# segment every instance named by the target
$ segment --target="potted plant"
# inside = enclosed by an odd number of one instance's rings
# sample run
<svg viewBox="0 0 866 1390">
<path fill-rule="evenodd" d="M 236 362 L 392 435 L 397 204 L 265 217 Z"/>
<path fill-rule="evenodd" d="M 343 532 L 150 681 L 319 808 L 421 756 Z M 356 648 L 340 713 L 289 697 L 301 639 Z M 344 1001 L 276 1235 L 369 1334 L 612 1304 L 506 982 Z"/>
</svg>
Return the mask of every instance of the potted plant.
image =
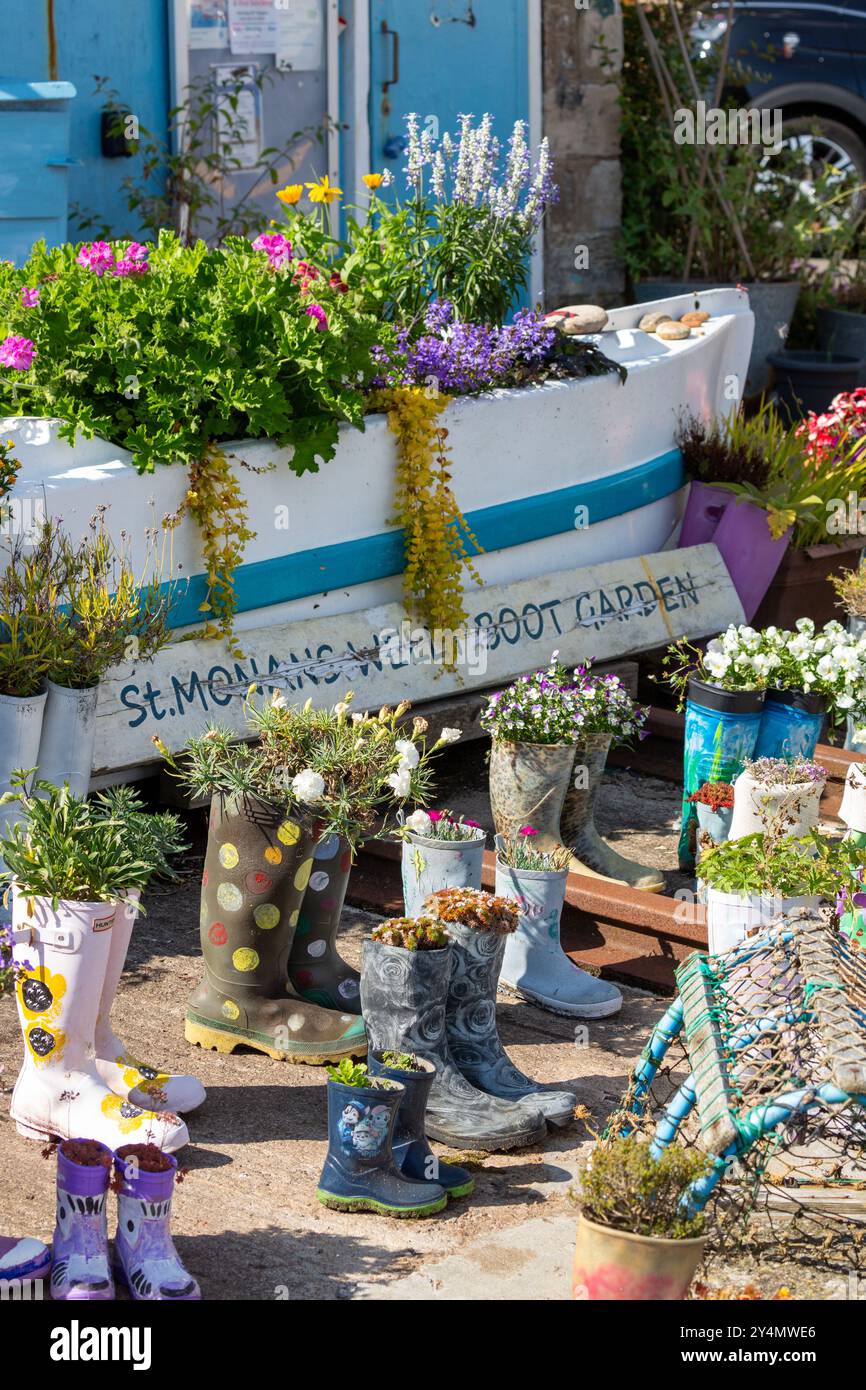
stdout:
<svg viewBox="0 0 866 1390">
<path fill-rule="evenodd" d="M 768 685 L 754 757 L 810 759 L 814 753 L 825 718 L 837 726 L 848 716 L 857 726 L 866 718 L 866 639 L 833 620 L 817 631 L 811 618 L 800 618 L 792 631 L 768 627 L 762 635 L 762 651 L 769 663 Z"/>
<path fill-rule="evenodd" d="M 107 1209 L 113 1154 L 110 1148 L 98 1140 L 72 1137 L 62 1140 L 57 1151 L 56 1194 L 56 1222 L 52 1243 L 51 1296 L 53 1301 L 99 1301 L 114 1300 L 115 1292 L 109 1257 Z"/>
<path fill-rule="evenodd" d="M 664 660 L 667 678 L 679 696 L 679 709 L 685 707 L 684 786 L 678 856 L 681 870 L 694 869 L 697 811 L 691 796 L 706 782 L 722 781 L 732 783 L 747 758 L 753 754 L 760 727 L 766 677 L 765 660 L 759 635 L 752 627 L 731 625 L 720 637 L 709 643 L 705 652 L 684 641 L 672 644 Z"/>
<path fill-rule="evenodd" d="M 27 791 L 21 781 L 15 793 L 24 818 L 11 824 L 0 846 L 6 865 L 5 880 L 12 883 L 14 955 L 21 968 L 16 983 L 16 998 L 24 1044 L 24 1062 L 15 1085 L 9 1111 L 22 1135 L 43 1140 L 55 1134 L 67 1139 L 81 1133 L 114 1146 L 124 1138 L 156 1141 L 168 1151 L 182 1147 L 189 1139 L 185 1124 L 175 1115 L 143 1109 L 107 1088 L 96 1066 L 95 1047 L 97 1016 L 111 952 L 112 933 L 117 906 L 130 903 L 130 892 L 142 890 L 159 863 L 148 856 L 142 838 L 131 844 L 124 822 L 68 791 L 37 782 Z"/>
<path fill-rule="evenodd" d="M 757 832 L 728 842 L 707 852 L 701 859 L 701 877 L 707 888 L 707 920 L 710 954 L 718 954 L 732 948 L 775 917 L 798 907 L 817 908 L 824 898 L 844 904 L 861 888 L 859 875 L 866 864 L 866 852 L 851 841 L 830 841 L 813 831 L 799 838 Z"/>
<path fill-rule="evenodd" d="M 399 1081 L 385 1074 L 370 1075 L 367 1066 L 344 1058 L 338 1067 L 328 1067 L 328 1151 L 315 1196 L 325 1207 L 351 1211 L 365 1210 L 396 1217 L 415 1218 L 436 1214 L 448 1205 L 445 1189 L 438 1183 L 412 1179 L 401 1170 L 393 1150 L 394 1134 L 398 1111 L 406 1099 L 406 1087 Z"/>
<path fill-rule="evenodd" d="M 426 1130 L 429 1136 L 455 1148 L 473 1148 L 496 1151 L 526 1146 L 544 1138 L 547 1126 L 540 1110 L 501 1100 L 472 1085 L 462 1073 L 451 1052 L 446 1029 L 446 1010 L 453 959 L 450 939 L 444 923 L 429 917 L 414 919 L 392 919 L 377 926 L 363 944 L 361 1000 L 371 1050 L 420 1053 L 437 1067 L 427 1103 Z"/>
<path fill-rule="evenodd" d="M 109 956 L 99 1002 L 94 1040 L 96 1068 L 106 1085 L 116 1094 L 133 1104 L 148 1109 L 184 1114 L 199 1107 L 206 1098 L 204 1087 L 194 1076 L 170 1073 L 166 1069 L 138 1059 L 111 1027 L 111 1014 L 116 992 L 126 960 L 133 929 L 139 914 L 142 889 L 137 886 L 129 888 L 124 901 L 118 904 L 112 928 Z M 123 825 L 126 848 L 132 858 L 153 866 L 147 880 L 148 885 L 156 880 L 176 881 L 178 876 L 172 861 L 187 848 L 180 819 L 171 813 L 147 813 L 139 795 L 129 785 L 121 785 L 102 792 L 93 800 L 98 813 Z"/>
<path fill-rule="evenodd" d="M 484 1093 L 524 1108 L 531 1115 L 540 1111 L 552 1127 L 565 1127 L 573 1122 L 576 1100 L 572 1091 L 544 1089 L 520 1071 L 505 1052 L 499 1036 L 496 1019 L 496 997 L 506 939 L 517 930 L 518 910 L 513 900 L 472 889 L 450 888 L 433 893 L 425 904 L 425 912 L 446 926 L 451 943 L 452 963 L 446 1000 L 446 1037 L 450 1052 L 465 1079 Z"/>
<path fill-rule="evenodd" d="M 195 1301 L 201 1298 L 200 1286 L 184 1267 L 170 1234 L 171 1207 L 175 1184 L 181 1180 L 177 1159 L 153 1144 L 127 1143 L 118 1148 L 114 1156 L 114 1175 L 112 1186 L 116 1194 L 118 1219 L 114 1242 L 114 1269 L 118 1281 L 125 1285 L 133 1301 Z"/>
<path fill-rule="evenodd" d="M 526 824 L 537 830 L 537 849 L 547 853 L 564 843 L 572 852 L 572 870 L 598 877 L 605 877 L 650 891 L 661 891 L 665 879 L 657 870 L 626 860 L 602 840 L 594 824 L 594 810 L 611 742 L 628 743 L 633 737 L 643 738 L 648 711 L 635 703 L 617 676 L 593 676 L 589 662 L 568 673 L 554 652 L 549 668 L 519 678 L 509 689 L 490 695 L 480 721 L 493 740 L 490 761 L 490 801 L 497 833 L 511 839 Z"/>
<path fill-rule="evenodd" d="M 776 404 L 783 417 L 794 424 L 811 412 L 824 412 L 839 393 L 851 391 L 859 385 L 864 371 L 864 360 L 858 356 L 826 349 L 785 349 L 769 352 L 767 362 L 773 369 L 773 382 Z"/>
<path fill-rule="evenodd" d="M 405 913 L 408 918 L 420 915 L 424 902 L 429 895 L 441 888 L 454 887 L 480 888 L 486 835 L 479 823 L 460 816 L 456 818 L 448 811 L 418 809 L 402 821 L 397 831 L 402 842 L 401 869 Z"/>
<path fill-rule="evenodd" d="M 819 348 L 823 351 L 843 354 L 866 362 L 866 278 L 858 261 L 853 275 L 837 271 L 818 287 L 816 322 Z"/>
<path fill-rule="evenodd" d="M 821 799 L 827 776 L 826 770 L 813 762 L 803 759 L 757 758 L 746 762 L 734 785 L 734 809 L 728 839 L 735 840 L 754 833 L 800 838 L 818 827 Z"/>
<path fill-rule="evenodd" d="M 332 832 L 318 841 L 313 852 L 313 870 L 303 896 L 296 930 L 289 959 L 289 979 L 294 990 L 302 997 L 325 1008 L 360 1014 L 360 973 L 348 964 L 339 953 L 336 943 L 352 868 L 352 849 L 346 837 Z"/>
<path fill-rule="evenodd" d="M 579 1195 L 580 1210 L 573 1273 L 573 1298 L 592 1301 L 683 1301 L 706 1247 L 705 1218 L 691 1199 L 694 1187 L 712 1171 L 712 1158 L 698 1151 L 670 1144 L 656 1155 L 648 1142 L 636 1134 L 599 1142 L 581 1169 Z"/>
<path fill-rule="evenodd" d="M 107 671 L 124 660 L 149 661 L 170 639 L 169 615 L 174 588 L 161 582 L 154 541 L 150 538 L 142 576 L 135 576 L 127 537 L 118 548 L 108 532 L 104 507 L 93 516 L 88 533 L 76 544 L 53 522 L 45 522 L 44 531 L 42 584 L 56 587 L 59 614 L 51 645 L 51 657 L 46 672 L 47 696 L 38 752 L 38 777 L 57 786 L 67 782 L 76 795 L 86 795 L 89 787 L 96 734 L 96 713 L 100 684 Z"/>
<path fill-rule="evenodd" d="M 495 891 L 498 896 L 514 900 L 518 909 L 518 929 L 506 937 L 500 983 L 550 1012 L 578 1018 L 598 1018 L 616 1014 L 622 1006 L 622 996 L 616 986 L 582 970 L 565 955 L 560 944 L 560 919 L 565 897 L 571 853 L 563 846 L 547 852 L 535 848 L 536 832 L 532 826 L 524 826 L 511 839 L 496 835 Z"/>
<path fill-rule="evenodd" d="M 687 801 L 695 807 L 698 830 L 698 858 L 700 857 L 701 835 L 706 836 L 713 845 L 724 843 L 729 836 L 734 804 L 734 787 L 730 782 L 721 781 L 705 782 L 695 792 L 688 795 Z"/>
<path fill-rule="evenodd" d="M 858 639 L 866 635 L 866 567 L 861 566 L 830 577 L 830 581 L 837 595 L 837 603 L 846 612 L 846 627 L 853 638 Z M 851 751 L 860 752 L 866 751 L 866 742 L 861 742 L 858 738 L 857 722 L 849 712 L 846 718 L 846 730 L 845 747 Z"/>
</svg>

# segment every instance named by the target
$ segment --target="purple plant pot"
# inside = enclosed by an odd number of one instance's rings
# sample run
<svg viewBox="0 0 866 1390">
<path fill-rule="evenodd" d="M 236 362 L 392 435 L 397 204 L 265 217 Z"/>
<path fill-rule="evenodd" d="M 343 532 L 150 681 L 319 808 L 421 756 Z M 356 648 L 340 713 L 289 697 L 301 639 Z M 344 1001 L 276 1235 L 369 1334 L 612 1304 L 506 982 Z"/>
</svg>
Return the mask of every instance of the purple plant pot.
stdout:
<svg viewBox="0 0 866 1390">
<path fill-rule="evenodd" d="M 734 501 L 734 495 L 727 490 L 715 487 L 693 479 L 690 486 L 678 544 L 680 548 L 706 543 L 713 539 L 722 516 Z"/>
<path fill-rule="evenodd" d="M 725 510 L 712 539 L 720 551 L 742 604 L 747 623 L 753 619 L 780 565 L 788 546 L 791 533 L 790 527 L 778 541 L 771 537 L 766 511 L 750 503 L 738 502 Z"/>
</svg>

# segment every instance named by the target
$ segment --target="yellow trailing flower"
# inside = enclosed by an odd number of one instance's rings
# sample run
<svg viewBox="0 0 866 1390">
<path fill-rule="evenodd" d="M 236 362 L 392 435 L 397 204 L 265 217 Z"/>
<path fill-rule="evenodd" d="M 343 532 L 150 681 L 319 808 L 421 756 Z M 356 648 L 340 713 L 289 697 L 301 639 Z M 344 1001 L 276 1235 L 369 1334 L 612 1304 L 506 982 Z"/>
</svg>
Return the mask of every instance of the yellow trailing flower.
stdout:
<svg viewBox="0 0 866 1390">
<path fill-rule="evenodd" d="M 190 468 L 189 486 L 183 506 L 196 521 L 201 532 L 208 587 L 207 597 L 199 610 L 213 617 L 204 630 L 207 636 L 221 635 L 227 642 L 232 655 L 238 658 L 244 656 L 234 636 L 233 623 L 237 602 L 234 587 L 234 571 L 242 561 L 245 544 L 256 535 L 247 525 L 248 509 L 241 487 L 234 475 L 224 451 L 211 446 Z"/>
<path fill-rule="evenodd" d="M 329 175 L 323 175 L 317 182 L 307 183 L 305 187 L 309 190 L 310 202 L 318 204 L 330 204 L 342 197 L 342 189 L 330 183 Z"/>
<path fill-rule="evenodd" d="M 303 184 L 291 184 L 276 192 L 276 197 L 287 206 L 293 206 L 299 202 L 303 194 Z"/>
<path fill-rule="evenodd" d="M 400 386 L 375 392 L 370 404 L 387 413 L 391 432 L 396 436 L 398 457 L 394 523 L 403 526 L 405 561 L 403 584 L 405 607 L 439 639 L 450 638 L 450 651 L 442 646 L 442 666 L 447 670 L 455 670 L 457 645 L 468 621 L 463 599 L 463 569 L 480 585 L 481 580 L 469 557 L 469 545 L 478 554 L 483 550 L 458 505 L 451 488 L 447 442 L 448 432 L 439 421 L 451 398 L 446 394 L 429 394 L 424 387 Z"/>
</svg>

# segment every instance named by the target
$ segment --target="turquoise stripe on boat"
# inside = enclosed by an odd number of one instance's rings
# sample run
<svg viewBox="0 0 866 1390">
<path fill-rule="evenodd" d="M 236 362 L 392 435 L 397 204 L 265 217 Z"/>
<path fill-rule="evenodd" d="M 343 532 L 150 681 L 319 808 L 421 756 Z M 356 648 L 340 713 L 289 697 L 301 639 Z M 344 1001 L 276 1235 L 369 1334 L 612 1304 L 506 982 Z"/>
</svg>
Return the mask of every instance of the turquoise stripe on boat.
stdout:
<svg viewBox="0 0 866 1390">
<path fill-rule="evenodd" d="M 680 451 L 676 448 L 652 460 L 615 475 L 532 496 L 498 504 L 467 513 L 467 520 L 485 551 L 501 550 L 574 530 L 577 507 L 587 508 L 589 526 L 646 506 L 678 490 L 685 481 Z M 234 577 L 238 611 L 243 612 L 399 574 L 403 571 L 403 532 L 399 530 L 315 548 L 240 566 Z M 173 627 L 201 623 L 200 605 L 207 599 L 206 576 L 197 574 L 183 588 L 171 612 Z"/>
</svg>

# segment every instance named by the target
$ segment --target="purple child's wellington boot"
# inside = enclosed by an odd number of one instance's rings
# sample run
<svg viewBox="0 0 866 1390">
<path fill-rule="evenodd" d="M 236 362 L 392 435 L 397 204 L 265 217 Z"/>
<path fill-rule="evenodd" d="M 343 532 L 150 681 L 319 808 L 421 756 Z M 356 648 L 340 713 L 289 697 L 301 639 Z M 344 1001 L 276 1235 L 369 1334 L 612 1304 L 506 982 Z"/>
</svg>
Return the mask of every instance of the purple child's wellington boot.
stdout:
<svg viewBox="0 0 866 1390">
<path fill-rule="evenodd" d="M 112 1153 L 105 1145 L 90 1139 L 68 1139 L 59 1146 L 57 1157 L 56 1223 L 53 1241 L 53 1258 L 50 1286 L 52 1299 L 60 1301 L 93 1300 L 113 1300 L 115 1291 L 109 1265 L 106 1200 L 110 1180 Z"/>
<path fill-rule="evenodd" d="M 185 1271 L 170 1235 L 170 1217 L 177 1162 L 174 1157 L 151 1146 L 127 1145 L 115 1153 L 118 1199 L 118 1222 L 114 1245 L 114 1270 L 117 1280 L 127 1285 L 134 1301 L 187 1301 L 201 1299 L 199 1284 Z"/>
</svg>

